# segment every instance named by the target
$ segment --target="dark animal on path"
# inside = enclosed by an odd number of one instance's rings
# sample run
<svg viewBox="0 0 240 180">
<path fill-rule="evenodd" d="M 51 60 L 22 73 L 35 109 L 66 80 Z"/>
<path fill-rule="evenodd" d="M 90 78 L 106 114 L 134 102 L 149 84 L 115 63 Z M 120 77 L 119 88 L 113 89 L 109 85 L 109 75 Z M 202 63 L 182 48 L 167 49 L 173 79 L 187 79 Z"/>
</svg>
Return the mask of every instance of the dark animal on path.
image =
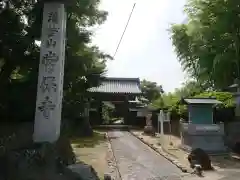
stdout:
<svg viewBox="0 0 240 180">
<path fill-rule="evenodd" d="M 201 165 L 202 170 L 211 170 L 213 169 L 211 165 L 211 161 L 209 155 L 203 150 L 199 148 L 195 148 L 197 149 L 192 150 L 190 154 L 188 156 L 188 160 L 190 164 L 190 167 L 194 169 L 195 167 L 195 165 Z"/>
<path fill-rule="evenodd" d="M 199 176 L 203 176 L 202 168 L 201 165 L 197 164 L 195 164 L 194 167 L 194 173 L 198 175 Z"/>
<path fill-rule="evenodd" d="M 113 180 L 111 176 L 107 174 L 104 175 L 104 180 Z"/>
</svg>

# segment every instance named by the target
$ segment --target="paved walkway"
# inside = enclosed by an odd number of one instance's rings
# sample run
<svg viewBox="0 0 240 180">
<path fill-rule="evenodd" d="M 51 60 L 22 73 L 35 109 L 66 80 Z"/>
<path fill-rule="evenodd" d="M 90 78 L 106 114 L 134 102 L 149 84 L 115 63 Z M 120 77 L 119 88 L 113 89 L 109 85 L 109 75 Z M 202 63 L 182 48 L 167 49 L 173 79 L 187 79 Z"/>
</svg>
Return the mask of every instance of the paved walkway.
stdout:
<svg viewBox="0 0 240 180">
<path fill-rule="evenodd" d="M 133 136 L 129 132 L 125 131 L 109 131 L 108 134 L 112 145 L 112 149 L 118 164 L 118 168 L 120 172 L 122 180 L 240 180 L 240 169 L 220 169 L 216 171 L 204 172 L 204 177 L 198 177 L 194 175 L 183 173 L 174 165 L 163 157 L 158 154 L 149 147 Z"/>
<path fill-rule="evenodd" d="M 113 131 L 108 133 L 112 146 L 114 154 L 116 158 L 118 166 L 122 179 L 123 180 L 158 180 L 162 179 L 177 180 L 181 179 L 182 172 L 174 165 L 163 157 L 158 154 L 149 147 L 133 136 L 129 132 Z"/>
</svg>

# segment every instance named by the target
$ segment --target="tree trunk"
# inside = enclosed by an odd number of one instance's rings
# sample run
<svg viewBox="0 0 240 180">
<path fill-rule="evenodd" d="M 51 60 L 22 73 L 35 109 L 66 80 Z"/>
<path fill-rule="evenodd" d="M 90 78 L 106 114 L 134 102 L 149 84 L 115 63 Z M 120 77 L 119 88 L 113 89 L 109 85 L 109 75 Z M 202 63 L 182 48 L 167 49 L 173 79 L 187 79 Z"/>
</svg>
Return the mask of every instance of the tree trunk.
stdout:
<svg viewBox="0 0 240 180">
<path fill-rule="evenodd" d="M 10 77 L 12 72 L 14 68 L 13 66 L 8 63 L 4 64 L 1 70 L 0 75 L 0 108 L 0 114 L 2 114 L 2 118 L 6 119 L 7 117 L 8 119 L 9 110 L 9 106 L 8 102 L 10 86 Z M 1 113 L 5 112 L 4 113 L 4 115 Z"/>
</svg>

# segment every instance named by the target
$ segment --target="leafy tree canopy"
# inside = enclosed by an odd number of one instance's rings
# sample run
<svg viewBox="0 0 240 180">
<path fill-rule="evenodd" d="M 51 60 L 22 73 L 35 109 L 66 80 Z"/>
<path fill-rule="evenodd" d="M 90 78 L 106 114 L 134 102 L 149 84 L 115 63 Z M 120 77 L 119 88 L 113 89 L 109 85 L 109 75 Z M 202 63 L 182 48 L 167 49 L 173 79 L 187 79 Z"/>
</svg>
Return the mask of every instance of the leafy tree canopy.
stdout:
<svg viewBox="0 0 240 180">
<path fill-rule="evenodd" d="M 197 97 L 204 98 L 213 97 L 222 102 L 224 104 L 219 105 L 219 107 L 227 108 L 232 107 L 234 107 L 234 99 L 232 93 L 226 92 L 217 92 L 211 91 L 213 92 L 204 92 L 193 97 Z"/>
<path fill-rule="evenodd" d="M 164 92 L 162 87 L 161 85 L 157 85 L 157 84 L 158 83 L 145 80 L 142 80 L 141 83 L 141 89 L 143 96 L 151 102 L 156 99 L 160 97 L 162 92 Z"/>
<path fill-rule="evenodd" d="M 206 87 L 209 87 L 217 90 L 225 88 L 233 83 L 237 77 L 239 80 L 240 72 L 239 60 L 240 38 L 240 1 L 230 0 L 188 0 L 185 9 L 188 19 L 188 23 L 184 24 L 176 24 L 171 27 L 171 34 L 173 45 L 184 70 L 185 70 L 199 82 Z"/>
<path fill-rule="evenodd" d="M 35 104 L 36 96 L 37 78 L 39 59 L 39 47 L 36 43 L 36 40 L 40 40 L 42 19 L 43 1 L 10 0 L 8 1 L 1 1 L 0 14 L 0 91 L 0 113 L 1 119 L 34 119 Z M 91 45 L 91 40 L 93 33 L 90 28 L 103 23 L 107 16 L 107 12 L 99 10 L 98 7 L 100 0 L 69 0 L 66 7 L 67 15 L 67 38 L 65 64 L 64 87 L 64 115 L 69 116 L 78 116 L 84 101 L 85 93 L 87 88 L 98 85 L 100 76 L 105 72 L 105 61 L 112 57 L 100 51 L 97 47 Z"/>
</svg>

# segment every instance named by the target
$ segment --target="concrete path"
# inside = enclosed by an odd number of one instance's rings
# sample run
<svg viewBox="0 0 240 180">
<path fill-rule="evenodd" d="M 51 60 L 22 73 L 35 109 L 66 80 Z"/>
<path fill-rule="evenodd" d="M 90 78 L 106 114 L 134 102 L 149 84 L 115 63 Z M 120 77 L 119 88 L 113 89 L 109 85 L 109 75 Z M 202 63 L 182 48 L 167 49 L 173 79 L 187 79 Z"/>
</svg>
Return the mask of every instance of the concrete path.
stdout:
<svg viewBox="0 0 240 180">
<path fill-rule="evenodd" d="M 190 174 L 183 173 L 174 165 L 163 157 L 156 153 L 156 152 L 126 131 L 116 131 L 118 130 L 108 132 L 108 137 L 109 135 L 112 148 L 113 152 L 115 156 L 122 180 L 240 180 L 240 169 L 220 169 L 216 171 L 204 172 L 204 177 L 198 177 L 194 175 Z"/>
<path fill-rule="evenodd" d="M 113 151 L 116 159 L 121 176 L 122 180 L 158 180 L 162 179 L 175 180 L 180 180 L 181 178 L 182 172 L 174 165 L 163 157 L 158 154 L 149 147 L 133 136 L 129 132 L 123 131 L 110 131 L 108 133 L 112 146 Z"/>
</svg>

